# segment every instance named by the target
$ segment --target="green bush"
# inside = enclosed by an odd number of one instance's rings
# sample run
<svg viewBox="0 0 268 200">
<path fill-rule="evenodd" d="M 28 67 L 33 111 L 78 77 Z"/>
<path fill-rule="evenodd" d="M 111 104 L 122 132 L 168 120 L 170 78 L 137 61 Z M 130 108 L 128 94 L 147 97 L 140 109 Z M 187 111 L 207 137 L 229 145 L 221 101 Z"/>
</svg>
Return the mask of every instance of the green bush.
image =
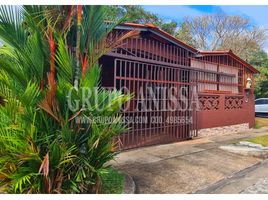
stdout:
<svg viewBox="0 0 268 200">
<path fill-rule="evenodd" d="M 101 192 L 105 194 L 122 194 L 124 191 L 124 179 L 125 181 L 124 175 L 112 168 L 109 168 L 107 172 L 108 173 L 103 174 L 101 177 L 103 181 L 103 185 L 102 190 Z"/>
</svg>

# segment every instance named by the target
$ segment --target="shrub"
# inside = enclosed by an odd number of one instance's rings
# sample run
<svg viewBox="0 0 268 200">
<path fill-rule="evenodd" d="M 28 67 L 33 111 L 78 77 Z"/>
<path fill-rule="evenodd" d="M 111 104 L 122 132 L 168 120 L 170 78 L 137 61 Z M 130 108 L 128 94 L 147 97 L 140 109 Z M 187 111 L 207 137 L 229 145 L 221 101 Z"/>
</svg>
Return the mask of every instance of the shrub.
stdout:
<svg viewBox="0 0 268 200">
<path fill-rule="evenodd" d="M 117 40 L 111 44 L 107 43 L 106 39 L 109 33 L 118 22 L 111 24 L 104 23 L 105 13 L 102 6 L 25 6 L 21 7 L 4 6 L 0 7 L 0 36 L 5 45 L 0 50 L 0 96 L 3 97 L 4 105 L 0 107 L 0 185 L 4 191 L 11 193 L 98 193 L 101 188 L 101 175 L 107 171 L 107 164 L 115 155 L 115 144 L 113 138 L 124 131 L 124 126 L 120 121 L 119 108 L 132 97 L 124 94 L 117 90 L 109 91 L 101 88 L 99 83 L 101 68 L 97 63 L 98 59 L 107 51 L 117 44 Z M 113 117 L 113 123 L 97 122 L 96 117 Z M 122 36 L 119 40 L 138 33 L 131 32 Z M 83 104 L 87 93 L 87 107 Z M 80 119 L 87 119 L 89 123 L 83 123 Z M 89 91 L 97 91 L 88 95 Z"/>
</svg>

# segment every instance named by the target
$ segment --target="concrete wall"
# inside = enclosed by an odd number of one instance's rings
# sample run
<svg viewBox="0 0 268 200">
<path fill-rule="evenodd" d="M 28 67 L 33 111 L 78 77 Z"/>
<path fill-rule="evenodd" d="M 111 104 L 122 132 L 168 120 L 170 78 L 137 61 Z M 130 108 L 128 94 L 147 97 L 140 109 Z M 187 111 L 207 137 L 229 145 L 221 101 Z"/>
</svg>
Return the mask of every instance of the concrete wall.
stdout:
<svg viewBox="0 0 268 200">
<path fill-rule="evenodd" d="M 204 129 L 217 127 L 221 127 L 240 124 L 248 124 L 249 128 L 253 127 L 255 123 L 255 104 L 253 90 L 248 98 L 246 95 L 228 95 L 224 94 L 210 95 L 204 95 L 199 97 L 200 102 L 200 110 L 197 114 L 197 121 L 198 129 Z"/>
</svg>

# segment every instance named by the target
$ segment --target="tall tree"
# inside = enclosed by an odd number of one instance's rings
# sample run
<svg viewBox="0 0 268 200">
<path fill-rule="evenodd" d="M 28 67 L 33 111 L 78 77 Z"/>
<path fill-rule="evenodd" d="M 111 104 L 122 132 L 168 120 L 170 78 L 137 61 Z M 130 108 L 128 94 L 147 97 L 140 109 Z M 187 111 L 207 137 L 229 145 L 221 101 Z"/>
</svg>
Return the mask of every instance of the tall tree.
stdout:
<svg viewBox="0 0 268 200">
<path fill-rule="evenodd" d="M 180 29 L 177 35 L 177 37 L 187 43 L 188 43 L 201 50 L 215 50 L 232 49 L 232 51 L 244 59 L 249 59 L 252 52 L 262 47 L 266 39 L 266 34 L 267 30 L 263 28 L 253 25 L 249 19 L 241 16 L 231 16 L 224 14 L 213 14 L 211 15 L 205 15 L 193 17 L 189 17 L 185 18 L 183 23 L 180 25 Z"/>
<path fill-rule="evenodd" d="M 260 67 L 255 67 L 261 72 L 255 76 L 255 82 L 254 89 L 255 97 L 257 98 L 264 97 L 268 97 L 268 67 L 258 66 Z"/>
<path fill-rule="evenodd" d="M 106 6 L 107 12 L 107 20 L 112 20 L 120 18 L 125 17 L 125 22 L 130 22 L 142 24 L 151 23 L 159 27 L 163 30 L 173 35 L 174 35 L 178 26 L 176 22 L 172 20 L 167 20 L 157 15 L 147 11 L 141 6 L 135 5 L 115 5 L 113 6 Z"/>
<path fill-rule="evenodd" d="M 191 31 L 188 24 L 185 22 L 181 22 L 179 26 L 179 30 L 176 32 L 175 37 L 178 38 L 183 41 L 192 46 L 195 46 L 193 42 L 194 42 L 193 35 L 192 37 Z"/>
<path fill-rule="evenodd" d="M 259 49 L 257 50 L 253 52 L 252 51 L 252 55 L 251 58 L 247 61 L 252 65 L 256 66 L 260 66 L 267 67 L 268 69 L 268 57 L 267 53 L 263 50 L 261 49 Z"/>
<path fill-rule="evenodd" d="M 263 50 L 259 49 L 254 52 L 252 52 L 252 55 L 249 61 L 248 62 L 252 65 L 256 67 L 260 72 L 260 73 L 255 75 L 255 84 L 254 89 L 255 97 L 257 98 L 264 97 L 268 97 L 268 57 L 267 53 Z"/>
<path fill-rule="evenodd" d="M 178 26 L 177 22 L 173 21 L 171 21 L 169 22 L 163 23 L 163 21 L 160 25 L 161 29 L 167 32 L 172 35 L 175 35 L 176 34 L 176 30 Z"/>
</svg>

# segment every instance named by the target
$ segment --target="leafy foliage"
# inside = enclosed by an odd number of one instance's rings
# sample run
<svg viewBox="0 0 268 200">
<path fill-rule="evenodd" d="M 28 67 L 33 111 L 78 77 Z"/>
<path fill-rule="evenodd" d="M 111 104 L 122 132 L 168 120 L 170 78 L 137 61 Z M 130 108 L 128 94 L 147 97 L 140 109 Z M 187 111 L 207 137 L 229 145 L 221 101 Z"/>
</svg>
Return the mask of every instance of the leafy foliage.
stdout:
<svg viewBox="0 0 268 200">
<path fill-rule="evenodd" d="M 124 21 L 129 22 L 138 23 L 142 24 L 151 23 L 159 27 L 163 30 L 173 35 L 175 35 L 176 29 L 178 25 L 176 24 L 178 23 L 173 20 L 168 20 L 161 17 L 153 13 L 146 11 L 142 6 L 134 5 L 115 5 L 111 6 L 106 6 L 107 12 L 107 20 L 108 20 L 112 21 L 116 19 L 120 19 L 124 16 Z"/>
<path fill-rule="evenodd" d="M 103 188 L 102 193 L 107 194 L 122 194 L 124 190 L 124 175 L 112 168 L 110 168 L 107 173 L 106 173 L 102 175 L 102 179 L 104 180 L 103 184 Z"/>
<path fill-rule="evenodd" d="M 268 56 L 266 52 L 263 50 L 259 49 L 257 50 L 252 52 L 252 56 L 251 57 L 248 61 L 251 65 L 257 66 L 261 66 L 268 67 Z"/>
<path fill-rule="evenodd" d="M 123 94 L 119 91 L 108 91 L 99 87 L 99 81 L 101 70 L 97 60 L 114 45 L 105 43 L 106 37 L 112 29 L 120 20 L 115 23 L 107 25 L 104 21 L 106 13 L 102 6 L 84 6 L 80 8 L 75 6 L 25 6 L 21 7 L 3 6 L 0 9 L 0 38 L 5 41 L 5 45 L 0 49 L 0 95 L 4 101 L 0 109 L 0 184 L 1 190 L 11 193 L 98 193 L 101 189 L 101 175 L 107 171 L 107 163 L 116 155 L 114 137 L 124 131 L 124 126 L 120 121 L 119 108 L 132 97 Z M 96 117 L 110 117 L 114 119 L 112 123 L 102 123 L 96 120 Z M 87 101 L 91 106 L 84 106 L 85 91 L 95 91 L 95 93 L 87 96 Z M 82 32 L 76 31 L 81 20 Z M 78 81 L 78 86 L 74 87 L 74 80 Z M 132 33 L 128 33 L 125 37 L 131 36 Z M 71 47 L 76 47 L 75 53 Z M 82 118 L 89 121 L 84 123 Z M 75 43 L 79 37 L 79 44 Z M 82 19 L 78 18 L 80 13 Z"/>
<path fill-rule="evenodd" d="M 256 67 L 259 71 L 260 73 L 255 75 L 254 82 L 254 89 L 255 97 L 258 98 L 264 97 L 268 97 L 268 56 L 266 52 L 262 50 L 257 50 L 253 52 L 252 53 L 251 59 L 248 62 L 252 65 Z"/>
<path fill-rule="evenodd" d="M 260 74 L 257 74 L 255 77 L 255 83 L 254 87 L 255 97 L 258 98 L 264 97 L 268 97 L 268 69 L 267 65 L 266 67 L 259 66 L 261 67 L 256 67 L 260 72 Z"/>
</svg>

